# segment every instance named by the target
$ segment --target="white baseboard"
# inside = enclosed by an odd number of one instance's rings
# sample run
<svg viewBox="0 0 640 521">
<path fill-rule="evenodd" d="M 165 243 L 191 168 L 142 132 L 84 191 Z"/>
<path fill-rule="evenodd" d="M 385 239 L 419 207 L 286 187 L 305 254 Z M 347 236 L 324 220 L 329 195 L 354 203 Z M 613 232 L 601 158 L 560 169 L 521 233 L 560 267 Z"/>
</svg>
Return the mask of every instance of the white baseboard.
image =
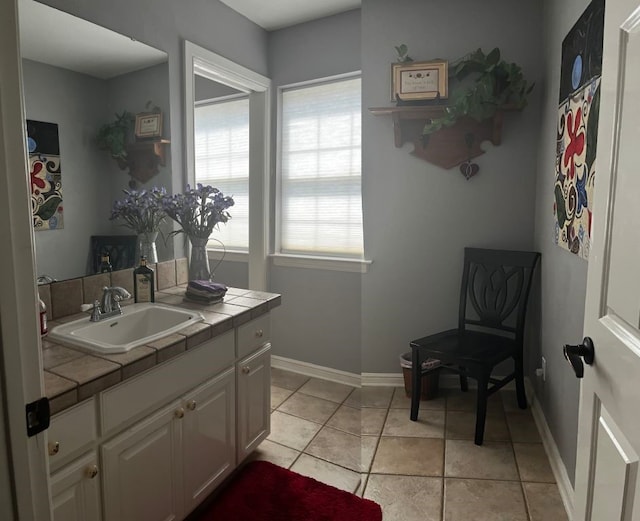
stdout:
<svg viewBox="0 0 640 521">
<path fill-rule="evenodd" d="M 574 490 L 572 486 L 565 466 L 562 460 L 557 446 L 550 430 L 539 401 L 535 397 L 535 393 L 530 393 L 533 398 L 531 408 L 534 419 L 542 438 L 543 445 L 549 459 L 552 471 L 556 480 L 563 503 L 569 519 L 573 519 L 574 505 Z"/>
<path fill-rule="evenodd" d="M 357 374 L 317 365 L 310 363 L 295 360 L 275 355 L 271 355 L 271 363 L 272 367 L 285 370 L 304 375 L 357 387 L 361 387 L 361 376 Z"/>
</svg>

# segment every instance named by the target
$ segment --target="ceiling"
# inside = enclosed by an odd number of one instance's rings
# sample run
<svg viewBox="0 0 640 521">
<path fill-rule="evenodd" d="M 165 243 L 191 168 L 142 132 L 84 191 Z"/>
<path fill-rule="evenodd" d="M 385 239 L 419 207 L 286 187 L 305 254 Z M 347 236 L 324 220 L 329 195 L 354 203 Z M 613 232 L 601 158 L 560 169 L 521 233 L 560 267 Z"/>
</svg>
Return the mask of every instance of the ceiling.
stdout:
<svg viewBox="0 0 640 521">
<path fill-rule="evenodd" d="M 270 31 L 279 29 L 289 26 L 358 8 L 361 4 L 361 0 L 231 0 L 219 0 L 223 3 L 265 29 Z"/>
<path fill-rule="evenodd" d="M 107 79 L 167 61 L 167 54 L 135 40 L 32 0 L 19 0 L 20 37 L 21 57 L 103 79 Z"/>
</svg>

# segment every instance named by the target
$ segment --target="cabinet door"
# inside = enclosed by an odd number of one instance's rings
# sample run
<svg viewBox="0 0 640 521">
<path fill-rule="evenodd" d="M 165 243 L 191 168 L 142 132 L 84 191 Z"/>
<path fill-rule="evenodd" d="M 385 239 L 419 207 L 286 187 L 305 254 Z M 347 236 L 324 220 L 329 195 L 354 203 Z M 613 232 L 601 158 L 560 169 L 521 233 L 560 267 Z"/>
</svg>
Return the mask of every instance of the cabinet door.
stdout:
<svg viewBox="0 0 640 521">
<path fill-rule="evenodd" d="M 257 447 L 259 443 L 269 435 L 270 429 L 270 353 L 271 345 L 268 343 L 255 353 L 238 362 L 238 463 L 239 463 Z"/>
<path fill-rule="evenodd" d="M 199 387 L 185 396 L 184 407 L 186 411 L 183 426 L 184 496 L 186 512 L 190 511 L 206 498 L 209 494 L 235 467 L 235 372 L 233 367 Z"/>
<path fill-rule="evenodd" d="M 168 521 L 181 519 L 183 515 L 182 490 L 182 465 L 180 452 L 181 442 L 181 422 L 185 414 L 181 403 L 176 401 L 128 429 L 121 434 L 102 446 L 101 452 L 104 469 L 103 477 L 104 485 L 104 505 L 105 521 Z"/>
<path fill-rule="evenodd" d="M 101 521 L 100 495 L 100 481 L 97 464 L 97 455 L 93 452 L 63 467 L 50 477 L 54 521 Z"/>
</svg>

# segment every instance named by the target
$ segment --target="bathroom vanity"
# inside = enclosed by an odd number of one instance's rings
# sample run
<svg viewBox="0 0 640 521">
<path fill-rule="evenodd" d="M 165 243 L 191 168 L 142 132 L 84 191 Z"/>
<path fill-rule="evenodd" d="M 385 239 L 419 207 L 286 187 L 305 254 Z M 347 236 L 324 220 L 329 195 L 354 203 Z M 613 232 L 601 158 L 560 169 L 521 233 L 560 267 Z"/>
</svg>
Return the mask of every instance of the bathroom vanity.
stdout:
<svg viewBox="0 0 640 521">
<path fill-rule="evenodd" d="M 204 315 L 205 321 L 150 344 L 120 355 L 93 355 L 65 346 L 48 344 L 44 350 L 45 381 L 54 409 L 61 409 L 53 416 L 48 433 L 54 520 L 59 521 L 154 521 L 183 519 L 223 481 L 257 446 L 270 432 L 270 311 L 280 303 L 279 295 L 231 288 L 223 303 L 207 306 L 181 302 L 185 288 L 174 287 L 158 292 L 159 302 L 196 309 Z M 76 384 L 77 403 L 55 402 L 70 391 L 54 396 L 59 390 L 59 378 Z M 98 368 L 101 375 L 91 381 L 82 373 Z M 104 373 L 104 363 L 113 364 L 112 373 Z"/>
</svg>

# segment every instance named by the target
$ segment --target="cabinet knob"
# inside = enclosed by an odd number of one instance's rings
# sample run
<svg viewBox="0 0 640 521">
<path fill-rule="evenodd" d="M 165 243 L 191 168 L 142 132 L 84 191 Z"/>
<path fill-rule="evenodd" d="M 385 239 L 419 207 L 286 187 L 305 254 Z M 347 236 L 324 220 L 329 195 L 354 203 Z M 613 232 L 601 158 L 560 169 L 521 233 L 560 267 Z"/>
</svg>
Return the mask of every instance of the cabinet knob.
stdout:
<svg viewBox="0 0 640 521">
<path fill-rule="evenodd" d="M 259 338 L 263 337 L 263 333 L 264 334 L 262 329 L 257 329 L 255 333 L 256 337 Z"/>
<path fill-rule="evenodd" d="M 195 400 L 192 400 L 187 403 L 187 409 L 191 411 L 194 411 L 196 408 L 197 404 Z"/>
<path fill-rule="evenodd" d="M 48 454 L 51 456 L 58 454 L 60 448 L 60 444 L 56 441 L 57 442 L 49 442 L 48 445 Z"/>
<path fill-rule="evenodd" d="M 86 474 L 87 478 L 92 479 L 94 479 L 98 474 L 99 469 L 98 469 L 97 465 L 92 465 L 86 469 Z"/>
<path fill-rule="evenodd" d="M 183 408 L 178 408 L 175 412 L 175 416 L 176 418 L 181 419 L 183 418 L 185 413 Z"/>
<path fill-rule="evenodd" d="M 243 374 L 249 374 L 251 370 L 250 366 L 245 366 L 241 368 Z"/>
</svg>

